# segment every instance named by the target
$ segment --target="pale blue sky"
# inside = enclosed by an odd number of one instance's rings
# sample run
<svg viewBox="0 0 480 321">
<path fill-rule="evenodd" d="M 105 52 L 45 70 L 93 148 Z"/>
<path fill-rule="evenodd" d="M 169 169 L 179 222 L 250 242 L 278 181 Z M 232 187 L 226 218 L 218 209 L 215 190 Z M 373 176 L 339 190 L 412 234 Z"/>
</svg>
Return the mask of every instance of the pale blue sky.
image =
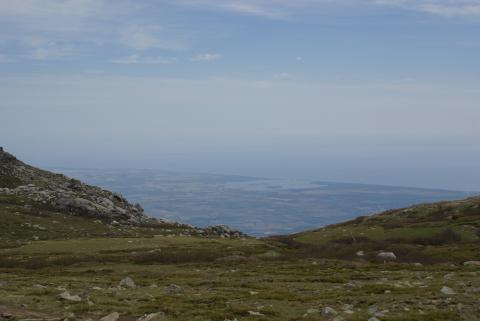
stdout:
<svg viewBox="0 0 480 321">
<path fill-rule="evenodd" d="M 127 0 L 5 0 L 0 2 L 0 145 L 37 165 L 56 167 L 104 167 L 157 168 L 279 177 L 293 177 L 343 181 L 480 190 L 480 125 L 480 62 L 480 0 L 296 0 L 248 0 L 244 1 L 190 0 L 139 1 Z"/>
</svg>

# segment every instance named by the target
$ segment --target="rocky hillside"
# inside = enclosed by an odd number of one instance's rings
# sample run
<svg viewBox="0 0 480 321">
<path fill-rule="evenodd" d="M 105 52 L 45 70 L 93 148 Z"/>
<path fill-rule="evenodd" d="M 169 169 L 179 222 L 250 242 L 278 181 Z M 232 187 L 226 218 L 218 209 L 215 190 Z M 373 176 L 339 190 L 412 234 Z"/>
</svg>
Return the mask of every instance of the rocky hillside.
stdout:
<svg viewBox="0 0 480 321">
<path fill-rule="evenodd" d="M 133 226 L 160 225 L 164 227 L 167 223 L 158 219 L 151 218 L 144 214 L 143 208 L 138 204 L 131 204 L 122 195 L 102 189 L 98 187 L 85 184 L 78 180 L 33 167 L 24 163 L 5 151 L 0 146 L 0 195 L 18 197 L 33 203 L 33 207 L 46 207 L 50 210 L 85 218 L 97 219 L 108 224 Z M 191 234 L 214 235 L 226 237 L 239 237 L 243 234 L 226 226 L 215 226 L 202 229 L 198 229 L 191 226 L 175 223 L 168 223 L 172 226 L 181 227 L 186 230 L 190 230 Z M 9 202 L 13 202 L 10 197 Z"/>
</svg>

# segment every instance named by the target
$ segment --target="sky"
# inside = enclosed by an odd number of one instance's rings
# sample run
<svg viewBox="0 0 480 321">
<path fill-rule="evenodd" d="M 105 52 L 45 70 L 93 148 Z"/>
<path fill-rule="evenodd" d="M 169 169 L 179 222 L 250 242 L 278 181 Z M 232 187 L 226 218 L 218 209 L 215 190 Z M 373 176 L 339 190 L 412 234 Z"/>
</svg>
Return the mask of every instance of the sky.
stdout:
<svg viewBox="0 0 480 321">
<path fill-rule="evenodd" d="M 0 0 L 0 145 L 24 160 L 41 167 L 96 168 L 148 168 L 286 178 L 368 183 L 480 191 L 480 62 L 480 0 L 248 0 L 244 1 L 218 0 Z"/>
</svg>

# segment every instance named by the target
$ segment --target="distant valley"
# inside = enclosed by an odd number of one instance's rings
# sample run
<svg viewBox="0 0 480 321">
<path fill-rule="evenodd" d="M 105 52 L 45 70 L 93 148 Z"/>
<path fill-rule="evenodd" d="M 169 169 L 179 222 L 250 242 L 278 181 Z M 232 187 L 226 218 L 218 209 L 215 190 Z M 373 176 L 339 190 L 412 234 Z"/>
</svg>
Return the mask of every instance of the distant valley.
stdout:
<svg viewBox="0 0 480 321">
<path fill-rule="evenodd" d="M 98 186 L 121 193 L 131 201 L 140 203 L 148 214 L 173 221 L 178 221 L 196 226 L 227 224 L 249 234 L 259 236 L 294 233 L 350 219 L 362 215 L 380 212 L 388 209 L 404 207 L 419 203 L 459 199 L 469 196 L 468 192 L 356 184 L 324 182 L 298 180 L 268 179 L 251 177 L 190 173 L 179 173 L 156 170 L 108 170 L 86 169 L 55 169 L 53 170 Z"/>
</svg>

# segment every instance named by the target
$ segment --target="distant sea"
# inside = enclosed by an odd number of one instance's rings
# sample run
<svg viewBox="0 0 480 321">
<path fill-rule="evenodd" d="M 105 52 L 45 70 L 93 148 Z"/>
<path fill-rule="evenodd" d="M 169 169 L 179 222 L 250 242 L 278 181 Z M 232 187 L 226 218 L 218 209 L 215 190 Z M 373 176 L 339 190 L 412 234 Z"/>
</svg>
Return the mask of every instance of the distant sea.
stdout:
<svg viewBox="0 0 480 321">
<path fill-rule="evenodd" d="M 156 170 L 110 170 L 88 169 L 53 169 L 53 170 L 103 188 L 121 193 L 132 202 L 138 202 L 144 207 L 147 214 L 172 221 L 178 221 L 202 227 L 210 225 L 227 224 L 253 236 L 264 236 L 276 234 L 288 234 L 316 228 L 360 216 L 380 212 L 389 209 L 406 207 L 413 204 L 465 198 L 472 194 L 467 192 L 429 189 L 301 180 L 277 179 L 196 173 L 181 173 Z"/>
</svg>

